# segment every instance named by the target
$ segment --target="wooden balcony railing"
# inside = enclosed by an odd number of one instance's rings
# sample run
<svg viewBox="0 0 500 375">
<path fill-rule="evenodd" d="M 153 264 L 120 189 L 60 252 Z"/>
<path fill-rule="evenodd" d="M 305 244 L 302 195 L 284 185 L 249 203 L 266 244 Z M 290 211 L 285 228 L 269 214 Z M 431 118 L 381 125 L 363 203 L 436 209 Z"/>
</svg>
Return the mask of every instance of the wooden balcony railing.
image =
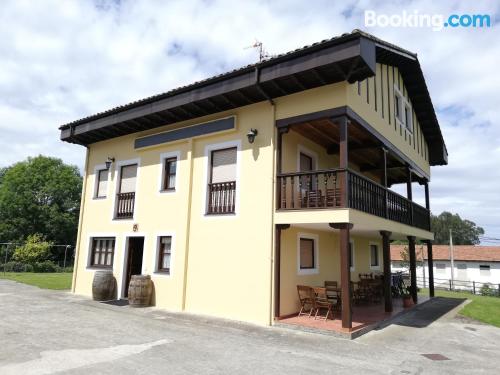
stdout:
<svg viewBox="0 0 500 375">
<path fill-rule="evenodd" d="M 236 181 L 228 181 L 230 182 L 212 183 L 208 184 L 208 203 L 207 214 L 231 214 L 235 212 L 236 188 Z"/>
<path fill-rule="evenodd" d="M 134 214 L 135 196 L 135 192 L 129 192 L 127 193 L 117 193 L 116 219 L 132 218 Z"/>
<path fill-rule="evenodd" d="M 430 231 L 430 213 L 427 209 L 351 170 L 341 169 L 331 169 L 306 172 L 286 173 L 278 175 L 278 209 L 283 210 L 334 208 L 353 208 L 377 216 Z M 343 184 L 346 178 L 348 183 Z"/>
</svg>

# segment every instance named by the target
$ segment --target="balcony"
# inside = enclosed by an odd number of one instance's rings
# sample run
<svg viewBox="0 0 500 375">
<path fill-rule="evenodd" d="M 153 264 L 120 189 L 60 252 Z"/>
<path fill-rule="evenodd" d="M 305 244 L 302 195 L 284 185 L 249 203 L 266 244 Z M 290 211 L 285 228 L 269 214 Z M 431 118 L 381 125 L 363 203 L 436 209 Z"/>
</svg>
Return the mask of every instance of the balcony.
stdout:
<svg viewBox="0 0 500 375">
<path fill-rule="evenodd" d="M 135 192 L 129 192 L 127 193 L 118 193 L 117 196 L 116 212 L 115 219 L 126 219 L 133 218 L 134 213 L 135 199 Z"/>
<path fill-rule="evenodd" d="M 376 216 L 426 230 L 430 230 L 430 212 L 425 208 L 350 169 L 339 169 L 334 169 L 278 174 L 278 210 L 297 210 L 351 208 Z"/>
<path fill-rule="evenodd" d="M 207 215 L 235 214 L 236 186 L 236 181 L 227 181 L 229 182 L 211 183 L 208 184 L 208 200 Z"/>
</svg>

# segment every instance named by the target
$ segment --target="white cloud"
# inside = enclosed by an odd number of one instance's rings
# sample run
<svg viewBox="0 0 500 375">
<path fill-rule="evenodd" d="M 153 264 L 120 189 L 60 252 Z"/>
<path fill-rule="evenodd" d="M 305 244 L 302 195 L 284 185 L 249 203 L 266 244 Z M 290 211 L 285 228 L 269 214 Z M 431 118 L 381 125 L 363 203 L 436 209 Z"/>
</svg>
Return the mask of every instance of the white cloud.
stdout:
<svg viewBox="0 0 500 375">
<path fill-rule="evenodd" d="M 363 27 L 363 13 L 366 8 L 389 14 L 417 9 L 422 13 L 488 13 L 499 19 L 500 3 L 488 1 L 396 1 L 392 2 L 363 0 L 346 2 L 330 1 L 162 1 L 22 1 L 2 1 L 0 9 L 0 125 L 0 167 L 36 154 L 54 155 L 82 167 L 85 148 L 60 142 L 58 125 L 122 104 L 202 79 L 256 61 L 256 51 L 246 48 L 258 37 L 270 53 L 279 53 Z M 499 75 L 494 73 L 500 64 L 500 46 L 497 23 L 487 29 L 445 29 L 439 32 L 412 28 L 371 28 L 366 30 L 382 38 L 418 53 L 450 153 L 449 166 L 433 168 L 431 191 L 433 211 L 451 210 L 485 227 L 490 236 L 500 237 L 500 201 L 498 193 L 500 182 L 500 136 L 498 102 Z"/>
</svg>

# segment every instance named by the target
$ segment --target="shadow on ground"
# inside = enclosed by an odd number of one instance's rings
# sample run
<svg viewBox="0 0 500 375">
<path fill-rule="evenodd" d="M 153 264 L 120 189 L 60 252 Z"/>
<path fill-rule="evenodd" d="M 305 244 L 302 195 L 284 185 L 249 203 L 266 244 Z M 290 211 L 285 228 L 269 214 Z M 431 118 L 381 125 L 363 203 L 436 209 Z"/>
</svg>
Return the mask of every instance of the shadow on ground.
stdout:
<svg viewBox="0 0 500 375">
<path fill-rule="evenodd" d="M 461 298 L 456 298 L 436 297 L 421 305 L 416 306 L 405 314 L 377 328 L 381 329 L 388 325 L 392 324 L 409 327 L 418 328 L 423 328 L 428 326 L 463 303 L 467 299 Z"/>
</svg>

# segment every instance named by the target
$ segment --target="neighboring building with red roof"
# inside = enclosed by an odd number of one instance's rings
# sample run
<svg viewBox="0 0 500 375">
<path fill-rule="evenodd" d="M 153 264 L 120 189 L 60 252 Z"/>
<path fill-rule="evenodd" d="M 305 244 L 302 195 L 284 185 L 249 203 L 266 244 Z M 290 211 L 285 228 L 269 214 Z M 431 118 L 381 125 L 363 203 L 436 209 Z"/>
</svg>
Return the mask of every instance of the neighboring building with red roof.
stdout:
<svg viewBox="0 0 500 375">
<path fill-rule="evenodd" d="M 500 246 L 484 246 L 462 245 L 456 245 L 453 247 L 454 253 L 454 269 L 453 278 L 456 285 L 460 286 L 460 281 L 494 284 L 496 289 L 500 283 Z M 440 284 L 448 284 L 452 277 L 451 272 L 450 247 L 447 245 L 433 245 L 434 274 L 434 278 L 436 286 Z M 426 246 L 416 245 L 417 267 L 418 285 L 423 286 L 425 278 L 428 278 L 427 250 Z M 407 268 L 403 260 L 402 253 L 407 249 L 407 245 L 391 245 L 391 267 L 392 271 L 407 271 Z M 422 259 L 426 261 L 424 263 L 424 268 L 422 268 Z"/>
</svg>

